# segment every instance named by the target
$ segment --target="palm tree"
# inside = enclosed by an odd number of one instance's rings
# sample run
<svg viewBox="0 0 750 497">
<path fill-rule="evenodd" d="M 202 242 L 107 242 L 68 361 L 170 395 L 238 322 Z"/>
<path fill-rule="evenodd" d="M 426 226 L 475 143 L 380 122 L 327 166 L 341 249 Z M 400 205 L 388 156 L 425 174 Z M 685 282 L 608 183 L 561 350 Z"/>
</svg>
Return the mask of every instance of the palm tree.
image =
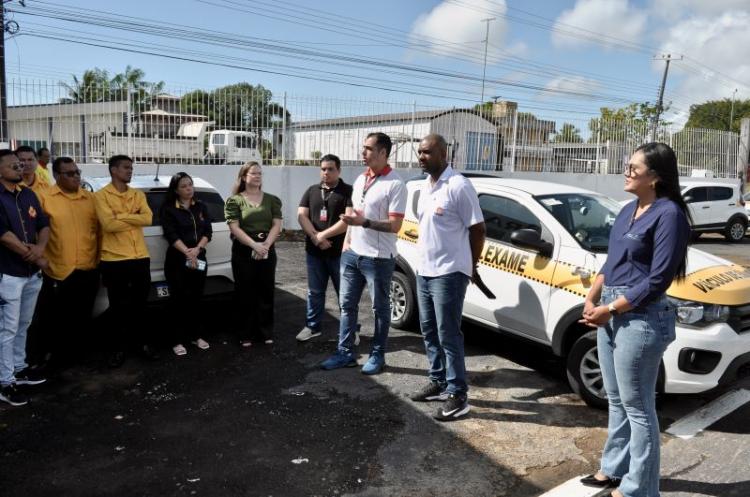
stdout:
<svg viewBox="0 0 750 497">
<path fill-rule="evenodd" d="M 86 70 L 80 79 L 73 74 L 73 84 L 62 83 L 67 90 L 69 96 L 66 101 L 72 103 L 86 103 L 107 101 L 110 100 L 110 79 L 107 71 L 99 68 L 95 68 L 92 70 Z"/>
</svg>

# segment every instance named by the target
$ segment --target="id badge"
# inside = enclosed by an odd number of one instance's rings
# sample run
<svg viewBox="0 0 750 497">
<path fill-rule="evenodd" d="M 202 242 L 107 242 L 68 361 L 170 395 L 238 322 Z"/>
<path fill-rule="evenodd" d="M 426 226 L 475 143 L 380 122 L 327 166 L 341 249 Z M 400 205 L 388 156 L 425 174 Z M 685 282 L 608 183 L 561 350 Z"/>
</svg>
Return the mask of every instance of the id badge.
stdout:
<svg viewBox="0 0 750 497">
<path fill-rule="evenodd" d="M 320 222 L 327 222 L 328 220 L 328 215 L 327 210 L 324 206 L 320 211 L 320 213 L 319 218 Z"/>
</svg>

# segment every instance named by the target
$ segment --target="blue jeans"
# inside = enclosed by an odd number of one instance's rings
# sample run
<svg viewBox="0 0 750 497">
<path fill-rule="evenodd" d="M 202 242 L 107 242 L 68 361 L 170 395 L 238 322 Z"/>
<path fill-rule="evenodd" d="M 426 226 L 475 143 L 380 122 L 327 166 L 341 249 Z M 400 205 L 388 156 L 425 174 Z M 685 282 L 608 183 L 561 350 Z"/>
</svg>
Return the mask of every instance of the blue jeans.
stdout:
<svg viewBox="0 0 750 497">
<path fill-rule="evenodd" d="M 15 374 L 28 366 L 26 362 L 26 341 L 27 331 L 33 317 L 38 295 L 42 286 L 42 277 L 40 272 L 29 277 L 18 277 L 5 274 L 0 275 L 0 386 L 6 386 L 15 382 Z"/>
<path fill-rule="evenodd" d="M 338 349 L 340 353 L 349 354 L 354 354 L 354 343 L 358 320 L 358 308 L 362 293 L 366 284 L 372 301 L 372 307 L 374 315 L 374 335 L 370 353 L 384 357 L 391 318 L 390 287 L 392 276 L 395 266 L 395 258 L 375 258 L 358 255 L 351 249 L 342 253 L 341 260 L 340 302 L 341 314 Z"/>
<path fill-rule="evenodd" d="M 458 272 L 436 277 L 417 276 L 417 294 L 421 329 L 425 345 L 428 362 L 430 379 L 442 385 L 447 384 L 447 393 L 463 395 L 467 393 L 464 347 L 464 337 L 461 329 L 462 313 L 464 298 L 469 279 L 468 275 Z"/>
<path fill-rule="evenodd" d="M 326 292 L 329 278 L 331 280 L 337 295 L 339 294 L 340 272 L 341 257 L 324 257 L 313 255 L 307 252 L 306 257 L 308 287 L 306 313 L 306 326 L 312 330 L 318 332 L 320 331 L 322 319 L 324 313 Z"/>
<path fill-rule="evenodd" d="M 608 436 L 604 449 L 601 464 L 601 472 L 608 477 L 622 479 L 619 489 L 625 497 L 659 497 L 660 451 L 659 429 L 655 403 L 656 383 L 662 356 L 669 343 L 675 339 L 675 310 L 670 305 L 665 295 L 642 308 L 615 316 L 604 326 L 598 328 L 597 340 L 599 361 L 609 404 Z M 608 304 L 624 293 L 628 287 L 605 287 L 602 293 L 602 304 Z"/>
</svg>

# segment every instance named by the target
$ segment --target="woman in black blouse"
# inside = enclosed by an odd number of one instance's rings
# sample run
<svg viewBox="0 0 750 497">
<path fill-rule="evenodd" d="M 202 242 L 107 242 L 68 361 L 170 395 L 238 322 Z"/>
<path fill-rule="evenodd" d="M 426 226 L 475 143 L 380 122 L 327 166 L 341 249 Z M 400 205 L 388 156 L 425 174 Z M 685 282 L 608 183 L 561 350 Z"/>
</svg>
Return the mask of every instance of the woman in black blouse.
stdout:
<svg viewBox="0 0 750 497">
<path fill-rule="evenodd" d="M 185 355 L 187 351 L 183 344 L 189 340 L 202 349 L 209 349 L 209 344 L 200 337 L 200 324 L 196 322 L 196 312 L 199 308 L 207 274 L 206 245 L 210 242 L 212 234 L 211 222 L 206 205 L 199 200 L 194 199 L 193 179 L 186 173 L 180 172 L 172 177 L 159 215 L 165 237 L 169 243 L 164 264 L 165 275 L 170 291 L 170 314 L 176 318 L 173 329 L 174 345 L 173 350 L 176 355 Z"/>
</svg>

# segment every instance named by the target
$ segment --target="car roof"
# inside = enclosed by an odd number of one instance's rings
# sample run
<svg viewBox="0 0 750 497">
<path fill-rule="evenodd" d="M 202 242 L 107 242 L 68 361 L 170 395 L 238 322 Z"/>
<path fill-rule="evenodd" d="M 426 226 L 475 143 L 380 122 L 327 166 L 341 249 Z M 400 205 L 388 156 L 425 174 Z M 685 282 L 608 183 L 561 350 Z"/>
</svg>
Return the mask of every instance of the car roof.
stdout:
<svg viewBox="0 0 750 497">
<path fill-rule="evenodd" d="M 686 180 L 681 180 L 680 185 L 683 190 L 688 187 L 703 187 L 707 186 L 726 187 L 736 189 L 738 185 L 734 183 L 730 183 L 714 181 L 704 180 L 694 180 L 688 179 Z"/>
<path fill-rule="evenodd" d="M 519 193 L 524 193 L 529 195 L 536 196 L 555 194 L 576 194 L 599 195 L 599 193 L 581 188 L 546 181 L 510 178 L 506 178 L 487 173 L 469 172 L 459 171 L 459 173 L 468 178 L 476 188 L 477 186 L 488 189 L 502 190 L 506 191 L 513 190 Z M 417 182 L 426 178 L 426 176 L 417 176 L 407 181 L 407 183 Z"/>
<path fill-rule="evenodd" d="M 156 188 L 167 188 L 172 176 L 164 175 L 160 175 L 156 177 L 152 175 L 133 175 L 129 186 L 137 189 L 146 190 Z M 89 183 L 95 192 L 105 187 L 111 180 L 110 176 L 102 177 L 85 177 L 82 181 Z M 197 177 L 192 177 L 195 188 L 202 189 L 208 189 L 213 190 L 215 189 L 209 182 Z"/>
</svg>

